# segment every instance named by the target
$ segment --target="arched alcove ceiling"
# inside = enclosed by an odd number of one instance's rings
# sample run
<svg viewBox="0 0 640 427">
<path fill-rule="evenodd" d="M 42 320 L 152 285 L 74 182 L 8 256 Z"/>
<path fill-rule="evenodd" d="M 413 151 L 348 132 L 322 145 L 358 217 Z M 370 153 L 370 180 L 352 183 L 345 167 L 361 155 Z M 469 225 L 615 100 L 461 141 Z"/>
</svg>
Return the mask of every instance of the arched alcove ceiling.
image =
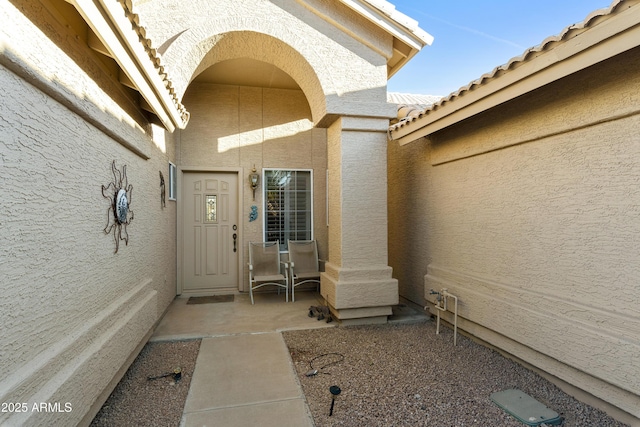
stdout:
<svg viewBox="0 0 640 427">
<path fill-rule="evenodd" d="M 314 122 L 321 120 L 327 112 L 325 94 L 335 92 L 333 85 L 328 76 L 324 76 L 324 82 L 321 77 L 307 60 L 296 50 L 284 42 L 266 34 L 249 31 L 234 31 L 213 36 L 195 43 L 183 57 L 184 59 L 180 65 L 182 71 L 179 75 L 184 76 L 190 70 L 188 82 L 176 82 L 181 98 L 190 83 L 200 74 L 214 65 L 226 61 L 241 59 L 253 60 L 272 65 L 293 79 L 306 96 L 312 113 L 312 118 Z M 187 36 L 188 32 L 182 36 Z"/>
<path fill-rule="evenodd" d="M 195 82 L 209 83 L 279 89 L 300 90 L 298 83 L 290 76 L 280 69 L 271 64 L 252 59 L 244 58 L 237 58 L 218 62 L 202 72 L 192 80 L 191 85 Z"/>
</svg>

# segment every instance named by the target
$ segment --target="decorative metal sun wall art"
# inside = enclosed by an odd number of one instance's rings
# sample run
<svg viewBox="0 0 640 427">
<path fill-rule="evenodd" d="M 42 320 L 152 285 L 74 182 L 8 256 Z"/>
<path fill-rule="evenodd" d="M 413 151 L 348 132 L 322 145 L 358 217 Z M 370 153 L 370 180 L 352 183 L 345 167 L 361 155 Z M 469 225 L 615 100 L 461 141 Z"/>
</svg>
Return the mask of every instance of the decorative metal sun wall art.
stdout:
<svg viewBox="0 0 640 427">
<path fill-rule="evenodd" d="M 123 165 L 122 171 L 117 169 L 115 159 L 112 164 L 113 181 L 106 186 L 102 185 L 102 193 L 105 198 L 110 200 L 111 204 L 107 211 L 108 221 L 104 230 L 105 234 L 109 234 L 113 232 L 114 239 L 116 247 L 114 253 L 118 252 L 120 240 L 124 240 L 126 245 L 128 245 L 128 238 L 127 227 L 134 218 L 134 214 L 130 207 L 133 185 L 128 183 L 128 179 L 126 173 L 126 165 Z"/>
</svg>

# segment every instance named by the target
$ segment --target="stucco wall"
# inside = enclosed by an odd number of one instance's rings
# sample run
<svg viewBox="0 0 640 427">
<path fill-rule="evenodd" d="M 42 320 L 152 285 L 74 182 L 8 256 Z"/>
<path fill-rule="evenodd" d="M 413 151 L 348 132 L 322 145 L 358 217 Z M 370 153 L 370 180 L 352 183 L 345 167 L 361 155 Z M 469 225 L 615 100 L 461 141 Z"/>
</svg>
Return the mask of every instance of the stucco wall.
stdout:
<svg viewBox="0 0 640 427">
<path fill-rule="evenodd" d="M 140 113 L 133 119 L 128 102 L 89 49 L 79 39 L 63 34 L 51 39 L 61 27 L 37 1 L 18 4 L 5 3 L 1 6 L 0 53 L 0 80 L 4 95 L 0 101 L 0 186 L 4 198 L 0 208 L 0 280 L 3 296 L 0 302 L 1 341 L 0 362 L 4 373 L 0 381 L 0 402 L 27 403 L 26 413 L 0 412 L 1 425 L 74 425 L 81 421 L 108 387 L 157 322 L 175 295 L 175 203 L 169 201 L 164 209 L 160 204 L 159 170 L 168 178 L 168 161 L 175 159 L 173 138 L 157 131 L 155 142 L 144 131 L 151 128 Z M 125 164 L 129 184 L 133 185 L 131 206 L 135 216 L 128 229 L 129 245 L 122 243 L 116 255 L 113 235 L 104 235 L 109 201 L 102 196 L 101 187 L 113 181 L 111 165 L 114 160 L 120 171 Z M 139 148 L 150 157 L 147 161 L 84 120 L 89 117 L 108 126 L 111 133 Z M 62 412 L 34 412 L 33 404 L 55 404 Z"/>
<path fill-rule="evenodd" d="M 373 194 L 384 194 L 386 180 L 378 178 L 380 169 L 386 170 L 385 151 L 375 148 L 384 143 L 389 119 L 396 115 L 395 106 L 386 102 L 387 63 L 394 55 L 394 46 L 399 49 L 398 40 L 389 32 L 384 17 L 376 24 L 341 2 L 314 0 L 295 2 L 270 2 L 251 0 L 231 4 L 220 1 L 196 1 L 178 4 L 177 0 L 159 0 L 152 2 L 135 2 L 142 24 L 159 48 L 174 79 L 177 94 L 186 93 L 182 101 L 192 113 L 190 126 L 181 136 L 192 134 L 191 145 L 201 144 L 181 160 L 179 164 L 191 166 L 189 156 L 203 164 L 215 152 L 217 161 L 209 161 L 207 166 L 240 167 L 245 178 L 254 162 L 259 169 L 266 167 L 307 167 L 317 160 L 321 162 L 319 167 L 314 166 L 315 196 L 315 236 L 320 244 L 320 256 L 327 258 L 326 218 L 319 215 L 326 205 L 323 173 L 326 166 L 326 132 L 310 128 L 334 128 L 338 157 L 329 164 L 329 181 L 339 182 L 339 188 L 330 188 L 329 203 L 344 189 L 354 192 L 364 188 Z M 357 221 L 352 217 L 368 211 L 380 198 L 363 197 L 361 190 L 357 197 L 335 205 L 345 210 L 331 220 L 331 256 L 336 262 L 325 265 L 333 279 L 333 290 L 340 283 L 341 292 L 322 291 L 330 305 L 356 309 L 365 306 L 371 310 L 353 312 L 351 318 L 375 317 L 384 322 L 397 298 L 397 285 L 386 262 L 386 242 L 370 232 L 386 225 L 386 211 L 377 205 L 371 221 Z M 219 62 L 237 58 L 253 59 L 273 65 L 291 77 L 300 88 L 309 112 L 305 116 L 309 123 L 303 127 L 290 121 L 298 115 L 282 108 L 292 108 L 281 102 L 260 105 L 254 94 L 240 91 L 240 95 L 220 92 L 220 103 L 215 97 L 203 98 L 216 109 L 199 124 L 194 126 L 197 112 L 189 105 L 193 84 L 203 70 Z M 243 228 L 243 243 L 262 237 L 259 223 Z M 321 137 L 324 145 L 313 145 L 311 163 L 306 145 L 310 134 L 312 142 Z M 284 150 L 291 140 L 304 151 L 303 156 Z M 378 291 L 365 293 L 384 297 L 361 299 L 362 291 L 370 284 Z M 199 129 L 205 136 L 209 132 L 222 132 L 215 141 L 198 138 Z M 343 264 L 344 258 L 359 259 L 357 269 Z M 242 216 L 248 215 L 248 191 L 243 196 Z M 332 250 L 346 241 L 353 253 Z M 365 255 L 374 254 L 373 258 L 363 261 L 363 252 L 355 253 L 367 241 Z M 342 162 L 356 166 L 343 173 L 338 170 Z M 263 112 L 264 123 L 253 123 L 261 117 L 246 107 Z M 217 123 L 220 129 L 205 129 L 212 123 Z M 260 147 L 243 141 L 263 141 Z M 336 318 L 346 319 L 346 313 L 334 313 Z M 325 274 L 321 288 L 328 289 Z M 246 288 L 247 274 L 245 269 L 243 284 Z M 241 135 L 240 142 L 234 141 L 234 135 Z M 262 100 L 269 100 L 266 89 Z M 274 110 L 283 117 L 271 116 Z M 186 147 L 185 139 L 181 137 L 181 146 Z M 239 151 L 225 147 L 240 146 Z M 372 170 L 361 166 L 374 165 Z M 233 131 L 236 122 L 239 133 Z M 236 95 L 240 101 L 234 105 Z"/>
<path fill-rule="evenodd" d="M 640 418 L 640 313 L 639 308 L 640 186 L 640 95 L 636 89 L 640 83 L 640 49 L 636 49 L 471 119 L 404 147 L 390 142 L 389 160 L 390 261 L 402 295 L 421 304 L 429 290 L 446 288 L 460 298 L 460 327 L 498 347 Z"/>
<path fill-rule="evenodd" d="M 332 118 L 324 126 L 341 114 L 386 116 L 390 111 L 386 103 L 387 61 L 393 54 L 393 38 L 381 28 L 368 21 L 343 4 L 324 0 L 306 0 L 302 2 L 288 2 L 253 0 L 234 2 L 219 0 L 198 0 L 187 2 L 172 0 L 156 0 L 152 2 L 137 1 L 135 8 L 147 33 L 163 55 L 163 60 L 171 68 L 172 80 L 178 94 L 185 94 L 192 80 L 205 69 L 218 62 L 239 57 L 249 58 L 272 64 L 292 76 L 306 96 L 316 124 L 322 121 L 328 113 Z M 337 28 L 341 25 L 346 25 L 346 29 Z"/>
<path fill-rule="evenodd" d="M 242 257 L 248 257 L 248 241 L 263 241 L 263 182 L 257 189 L 255 202 L 248 184 L 248 176 L 254 165 L 259 174 L 265 168 L 300 169 L 313 169 L 314 192 L 314 237 L 318 242 L 319 257 L 326 259 L 328 244 L 327 240 L 326 197 L 327 143 L 326 130 L 313 128 L 309 105 L 301 90 L 276 89 L 202 83 L 194 83 L 186 94 L 183 102 L 192 115 L 189 126 L 179 133 L 179 141 L 177 145 L 177 161 L 181 168 L 202 168 L 208 170 L 231 168 L 240 168 L 239 184 L 242 197 L 239 208 L 240 223 L 242 227 Z M 241 289 L 248 290 L 248 270 L 241 257 L 244 273 Z M 251 205 L 258 206 L 258 219 L 250 223 L 249 216 Z"/>
</svg>

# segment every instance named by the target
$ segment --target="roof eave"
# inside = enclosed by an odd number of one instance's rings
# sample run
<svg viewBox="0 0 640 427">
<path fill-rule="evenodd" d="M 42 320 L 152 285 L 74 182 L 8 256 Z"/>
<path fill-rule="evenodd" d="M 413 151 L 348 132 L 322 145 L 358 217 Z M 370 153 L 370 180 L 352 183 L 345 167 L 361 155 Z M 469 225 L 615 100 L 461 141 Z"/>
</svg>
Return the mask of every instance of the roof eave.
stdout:
<svg viewBox="0 0 640 427">
<path fill-rule="evenodd" d="M 131 81 L 168 131 L 173 132 L 176 128 L 185 129 L 190 115 L 177 99 L 158 56 L 153 58 L 146 46 L 141 42 L 143 38 L 131 21 L 132 15 L 125 1 L 109 0 L 66 0 L 74 5 L 87 23 L 105 46 L 111 53 L 113 58 Z"/>
<path fill-rule="evenodd" d="M 447 97 L 419 115 L 407 119 L 390 127 L 390 137 L 403 145 L 412 142 L 515 98 L 640 45 L 640 4 L 636 3 L 572 37 L 569 33 L 577 26 L 569 27 L 563 32 L 561 40 L 551 40 L 543 45 L 557 43 L 548 50 L 530 49 L 522 56 L 497 69 Z"/>
<path fill-rule="evenodd" d="M 418 26 L 418 22 L 396 10 L 394 6 L 385 0 L 339 0 L 344 4 L 362 16 L 382 29 L 393 37 L 393 56 L 388 59 L 388 79 L 399 70 L 426 45 L 431 45 L 434 39 L 432 36 Z"/>
</svg>

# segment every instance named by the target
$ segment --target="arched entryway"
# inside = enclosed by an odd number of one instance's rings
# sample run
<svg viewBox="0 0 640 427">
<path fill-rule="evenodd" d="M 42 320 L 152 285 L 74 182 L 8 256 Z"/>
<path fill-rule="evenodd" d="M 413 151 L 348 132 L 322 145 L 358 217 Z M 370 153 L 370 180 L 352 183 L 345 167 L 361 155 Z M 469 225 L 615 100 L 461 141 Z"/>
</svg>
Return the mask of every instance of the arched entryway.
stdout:
<svg viewBox="0 0 640 427">
<path fill-rule="evenodd" d="M 238 257 L 238 290 L 245 290 L 248 274 L 244 255 L 249 241 L 266 241 L 264 229 L 264 194 L 258 189 L 255 199 L 246 179 L 253 168 L 264 177 L 264 171 L 300 171 L 312 175 L 313 233 L 323 258 L 328 259 L 320 290 L 337 318 L 345 322 L 384 321 L 398 301 L 397 285 L 387 261 L 386 164 L 386 133 L 390 118 L 395 116 L 395 106 L 386 103 L 386 83 L 393 45 L 374 45 L 372 36 L 383 31 L 362 21 L 353 29 L 338 31 L 327 14 L 342 13 L 352 17 L 344 7 L 311 13 L 299 3 L 285 10 L 270 2 L 258 2 L 251 5 L 239 5 L 232 10 L 216 10 L 209 19 L 188 20 L 189 11 L 182 10 L 175 18 L 175 31 L 163 47 L 163 57 L 177 73 L 173 80 L 176 92 L 191 114 L 190 124 L 179 133 L 176 144 L 179 178 L 191 173 L 233 173 L 237 178 L 237 219 Z M 249 220 L 254 207 L 258 210 L 257 221 Z M 179 259 L 185 251 L 179 246 Z"/>
<path fill-rule="evenodd" d="M 324 255 L 328 252 L 326 209 L 327 141 L 326 130 L 314 127 L 311 109 L 306 96 L 293 78 L 273 64 L 242 57 L 220 61 L 211 65 L 192 80 L 183 99 L 192 116 L 190 126 L 181 132 L 176 146 L 183 196 L 179 201 L 178 229 L 179 279 L 180 292 L 188 294 L 203 294 L 247 290 L 248 276 L 246 261 L 248 242 L 268 240 L 265 224 L 265 214 L 269 209 L 269 201 L 265 199 L 265 183 L 268 174 L 279 171 L 305 177 L 305 191 L 286 191 L 287 197 L 304 197 L 305 212 L 296 215 L 296 223 L 302 214 L 309 215 L 302 225 L 292 224 L 308 231 L 307 237 L 315 239 Z M 215 205 L 221 214 L 207 222 L 192 219 L 194 209 L 206 210 L 206 199 Z M 260 176 L 260 184 L 254 193 L 248 184 L 248 176 L 254 168 Z M 227 194 L 222 198 L 222 176 L 231 184 Z M 222 210 L 234 214 L 234 219 L 224 219 Z M 229 277 L 235 277 L 236 282 L 229 286 Z M 228 222 L 222 227 L 218 226 L 224 221 Z"/>
</svg>

